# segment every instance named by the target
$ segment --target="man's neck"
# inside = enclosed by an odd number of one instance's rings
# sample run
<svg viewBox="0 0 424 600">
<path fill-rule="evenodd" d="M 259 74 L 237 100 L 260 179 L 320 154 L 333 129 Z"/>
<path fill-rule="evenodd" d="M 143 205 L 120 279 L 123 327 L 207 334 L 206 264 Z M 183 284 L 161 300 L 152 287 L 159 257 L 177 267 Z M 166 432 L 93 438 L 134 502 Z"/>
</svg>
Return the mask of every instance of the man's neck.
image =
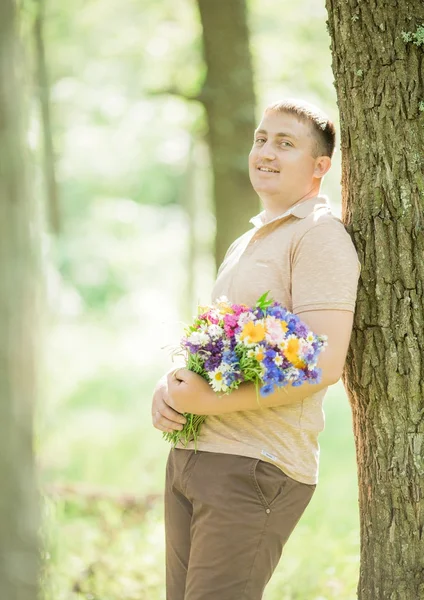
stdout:
<svg viewBox="0 0 424 600">
<path fill-rule="evenodd" d="M 261 198 L 264 207 L 263 220 L 264 222 L 268 222 L 288 211 L 292 207 L 305 201 L 319 196 L 320 191 L 315 189 L 299 198 L 294 199 L 268 198 Z"/>
</svg>

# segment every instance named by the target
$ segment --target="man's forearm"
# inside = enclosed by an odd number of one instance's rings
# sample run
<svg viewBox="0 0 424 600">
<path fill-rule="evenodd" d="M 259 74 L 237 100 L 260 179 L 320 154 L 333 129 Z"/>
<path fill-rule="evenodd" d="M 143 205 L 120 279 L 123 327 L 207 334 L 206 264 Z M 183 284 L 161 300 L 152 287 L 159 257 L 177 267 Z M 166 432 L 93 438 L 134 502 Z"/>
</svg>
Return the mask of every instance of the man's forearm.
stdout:
<svg viewBox="0 0 424 600">
<path fill-rule="evenodd" d="M 279 388 L 267 397 L 263 397 L 257 392 L 253 383 L 244 383 L 240 385 L 238 389 L 234 390 L 228 395 L 215 393 L 199 403 L 199 414 L 206 415 L 216 415 L 239 411 L 259 410 L 264 408 L 275 407 L 284 405 L 295 404 L 312 395 L 337 382 L 336 381 L 323 378 L 321 382 L 316 384 L 303 383 L 301 386 L 296 386 L 288 385 L 282 388 Z"/>
</svg>

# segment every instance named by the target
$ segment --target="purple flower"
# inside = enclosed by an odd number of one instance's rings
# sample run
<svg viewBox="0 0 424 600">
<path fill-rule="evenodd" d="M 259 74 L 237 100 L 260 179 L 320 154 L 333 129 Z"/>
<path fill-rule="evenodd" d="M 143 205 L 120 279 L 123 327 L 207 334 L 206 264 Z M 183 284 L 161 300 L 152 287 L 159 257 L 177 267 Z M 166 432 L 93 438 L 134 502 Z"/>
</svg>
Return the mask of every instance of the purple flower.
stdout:
<svg viewBox="0 0 424 600">
<path fill-rule="evenodd" d="M 306 338 L 309 332 L 309 330 L 304 324 L 300 323 L 296 326 L 296 333 L 299 337 Z"/>
<path fill-rule="evenodd" d="M 204 363 L 204 367 L 206 371 L 212 371 L 219 367 L 221 363 L 221 356 L 219 355 L 211 355 Z"/>
<path fill-rule="evenodd" d="M 315 368 L 308 372 L 308 379 L 310 382 L 311 383 L 319 383 L 321 375 L 321 369 L 317 368 Z"/>
</svg>

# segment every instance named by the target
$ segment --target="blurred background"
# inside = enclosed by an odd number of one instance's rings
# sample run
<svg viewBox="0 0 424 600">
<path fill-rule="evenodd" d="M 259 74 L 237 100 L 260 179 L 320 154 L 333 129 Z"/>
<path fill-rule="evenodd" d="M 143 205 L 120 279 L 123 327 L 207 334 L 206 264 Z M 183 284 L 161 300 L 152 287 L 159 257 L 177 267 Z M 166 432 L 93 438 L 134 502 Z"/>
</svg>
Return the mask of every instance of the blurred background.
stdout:
<svg viewBox="0 0 424 600">
<path fill-rule="evenodd" d="M 71 3 L 24 3 L 23 24 L 34 91 L 30 104 L 29 141 L 34 157 L 33 179 L 42 225 L 42 257 L 46 306 L 42 362 L 42 395 L 37 411 L 37 452 L 43 493 L 44 541 L 43 594 L 44 600 L 165 600 L 163 505 L 164 470 L 169 446 L 151 424 L 151 396 L 156 381 L 171 365 L 170 352 L 199 303 L 208 303 L 216 269 L 228 239 L 249 228 L 249 219 L 261 209 L 250 191 L 243 192 L 254 125 L 266 104 L 287 97 L 302 98 L 319 106 L 338 124 L 324 0 L 260 0 L 221 2 L 185 0 L 75 0 Z M 325 400 L 326 428 L 321 437 L 321 477 L 314 498 L 284 550 L 283 558 L 265 593 L 264 600 L 354 600 L 359 568 L 359 531 L 355 453 L 349 404 L 341 382 L 330 389 Z M 334 212 L 340 217 L 340 153 L 338 149 L 321 191 L 329 196 Z M 227 181 L 227 192 L 240 176 L 244 182 L 232 216 L 220 184 Z M 243 74 L 231 94 L 241 93 L 232 103 L 217 93 L 231 77 L 230 68 Z M 233 66 L 225 45 L 236 43 L 250 49 L 252 60 L 242 51 L 243 67 Z M 236 6 L 237 14 L 226 13 L 229 5 Z M 217 223 L 222 237 L 215 243 Z"/>
</svg>

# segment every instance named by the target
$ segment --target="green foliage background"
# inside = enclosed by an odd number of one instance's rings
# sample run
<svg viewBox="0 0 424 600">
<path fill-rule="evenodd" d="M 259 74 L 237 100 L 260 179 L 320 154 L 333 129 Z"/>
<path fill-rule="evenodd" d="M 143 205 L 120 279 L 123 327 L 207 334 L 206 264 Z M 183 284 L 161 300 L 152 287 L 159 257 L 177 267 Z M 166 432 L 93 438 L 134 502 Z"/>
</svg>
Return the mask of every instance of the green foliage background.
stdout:
<svg viewBox="0 0 424 600">
<path fill-rule="evenodd" d="M 150 405 L 153 385 L 170 364 L 170 348 L 176 343 L 197 302 L 208 303 L 214 275 L 212 252 L 214 224 L 210 190 L 210 163 L 205 142 L 206 126 L 203 108 L 194 98 L 200 90 L 206 70 L 201 55 L 201 29 L 195 3 L 190 0 L 129 0 L 119 3 L 108 0 L 47 4 L 45 39 L 50 79 L 54 139 L 63 228 L 57 239 L 45 231 L 42 240 L 47 307 L 42 355 L 42 397 L 37 416 L 37 451 L 44 494 L 45 527 L 44 600 L 132 600 L 164 598 L 164 544 L 161 499 L 168 446 L 151 424 Z M 331 389 L 326 400 L 327 425 L 322 437 L 321 474 L 317 492 L 286 548 L 282 560 L 267 589 L 265 600 L 351 600 L 355 595 L 359 556 L 356 471 L 350 409 L 341 383 Z M 285 96 L 301 97 L 322 106 L 338 122 L 324 3 L 313 0 L 249 0 L 249 15 L 259 118 L 264 105 Z M 160 494 L 150 508 L 124 508 L 118 502 L 60 491 L 64 483 L 138 497 Z M 323 191 L 329 195 L 336 214 L 340 214 L 340 158 L 337 150 L 332 171 L 325 179 Z M 186 209 L 188 188 L 193 195 L 197 253 L 190 277 L 188 239 L 190 224 Z M 37 157 L 42 152 L 38 104 L 33 100 L 29 139 Z M 36 170 L 35 191 L 41 199 L 46 195 L 40 169 Z M 193 139 L 196 143 L 194 160 L 188 156 Z M 191 284 L 194 296 L 186 298 Z"/>
</svg>

